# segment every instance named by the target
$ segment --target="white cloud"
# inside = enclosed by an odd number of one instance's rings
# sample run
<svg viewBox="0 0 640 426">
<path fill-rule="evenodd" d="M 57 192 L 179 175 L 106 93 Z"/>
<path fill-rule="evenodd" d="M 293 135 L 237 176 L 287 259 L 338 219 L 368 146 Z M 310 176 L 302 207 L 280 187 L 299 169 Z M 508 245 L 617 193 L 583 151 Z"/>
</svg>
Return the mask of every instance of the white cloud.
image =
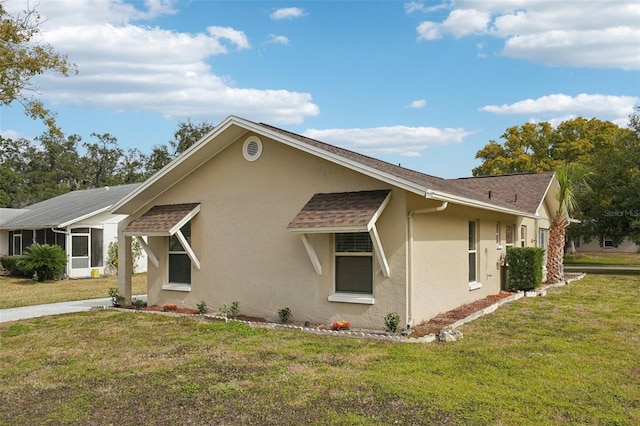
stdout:
<svg viewBox="0 0 640 426">
<path fill-rule="evenodd" d="M 46 73 L 38 78 L 39 94 L 46 102 L 88 108 L 102 108 L 118 111 L 146 111 L 160 114 L 168 118 L 179 120 L 186 118 L 216 120 L 234 114 L 256 120 L 292 124 L 303 122 L 305 117 L 317 115 L 319 111 L 310 94 L 274 88 L 237 87 L 232 76 L 217 75 L 208 62 L 213 57 L 252 48 L 244 31 L 229 27 L 211 26 L 201 33 L 187 33 L 131 23 L 153 15 L 175 12 L 170 1 L 150 0 L 145 3 L 147 9 L 136 9 L 141 3 L 125 3 L 121 0 L 40 0 L 37 9 L 47 24 L 40 35 L 58 51 L 68 55 L 70 61 L 78 64 L 79 74 L 68 78 Z M 14 0 L 6 3 L 17 10 L 26 8 L 26 0 Z"/>
<path fill-rule="evenodd" d="M 507 56 L 532 60 L 554 66 L 609 68 L 621 68 L 627 70 L 640 70 L 640 3 L 634 0 L 622 0 L 607 2 L 605 6 L 602 1 L 588 0 L 578 2 L 549 2 L 526 0 L 503 0 L 489 1 L 456 0 L 440 5 L 452 8 L 449 13 L 442 21 L 428 20 L 417 25 L 418 40 L 434 40 L 449 35 L 458 38 L 474 34 L 498 37 L 504 40 L 504 48 L 501 53 Z"/>
<path fill-rule="evenodd" d="M 268 43 L 287 45 L 289 44 L 289 40 L 286 36 L 271 34 L 269 34 L 268 41 Z"/>
<path fill-rule="evenodd" d="M 410 157 L 421 156 L 420 152 L 432 147 L 459 143 L 471 133 L 461 128 L 408 127 L 404 126 L 393 126 L 388 127 L 341 129 L 310 129 L 304 132 L 305 136 L 323 141 L 368 155 L 385 154 L 397 154 Z"/>
<path fill-rule="evenodd" d="M 277 20 L 286 19 L 292 19 L 300 17 L 305 15 L 304 10 L 296 7 L 291 7 L 287 8 L 280 8 L 275 11 L 270 15 L 271 19 Z"/>
<path fill-rule="evenodd" d="M 207 28 L 208 33 L 215 39 L 218 41 L 221 39 L 226 39 L 235 44 L 238 49 L 246 49 L 250 48 L 249 42 L 244 32 L 236 30 L 232 28 L 228 27 L 211 26 Z"/>
<path fill-rule="evenodd" d="M 411 108 L 417 108 L 415 109 L 423 108 L 425 107 L 427 103 L 426 100 L 422 99 L 418 100 L 416 100 L 411 103 Z"/>
<path fill-rule="evenodd" d="M 616 96 L 597 94 L 580 94 L 574 97 L 563 94 L 553 94 L 533 99 L 527 99 L 510 104 L 496 105 L 487 105 L 480 108 L 480 110 L 497 114 L 524 115 L 539 115 L 554 116 L 552 120 L 562 120 L 566 117 L 584 116 L 588 118 L 592 117 L 619 122 L 628 122 L 628 117 L 633 111 L 634 106 L 640 102 L 640 96 Z"/>
<path fill-rule="evenodd" d="M 23 137 L 20 133 L 14 130 L 9 129 L 5 129 L 5 130 L 0 129 L 0 137 L 7 139 L 17 140 Z"/>
</svg>

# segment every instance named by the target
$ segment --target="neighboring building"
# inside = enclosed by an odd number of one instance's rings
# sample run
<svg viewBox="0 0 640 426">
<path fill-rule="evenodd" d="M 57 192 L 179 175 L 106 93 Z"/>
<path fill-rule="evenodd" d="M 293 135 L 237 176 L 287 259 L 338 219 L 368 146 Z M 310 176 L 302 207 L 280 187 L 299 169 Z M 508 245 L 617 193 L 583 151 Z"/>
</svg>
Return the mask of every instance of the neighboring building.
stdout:
<svg viewBox="0 0 640 426">
<path fill-rule="evenodd" d="M 294 321 L 324 323 L 345 319 L 355 327 L 383 328 L 383 318 L 390 312 L 398 312 L 404 324 L 414 325 L 453 308 L 500 292 L 506 246 L 546 246 L 550 214 L 558 209 L 554 194 L 558 185 L 553 173 L 448 180 L 420 173 L 263 124 L 231 116 L 194 145 L 111 208 L 112 214 L 129 216 L 119 223 L 120 260 L 128 257 L 131 238 L 140 238 L 148 257 L 148 303 L 193 306 L 202 301 L 215 308 L 237 300 L 243 314 L 277 320 L 280 308 L 289 307 Z M 131 296 L 131 272 L 127 262 L 120 262 L 119 291 L 129 300 Z"/>
<path fill-rule="evenodd" d="M 628 253 L 640 253 L 640 245 L 636 244 L 628 238 L 625 238 L 623 242 L 618 246 L 614 246 L 613 240 L 604 236 L 602 239 L 595 238 L 587 243 L 582 236 L 574 242 L 575 246 L 577 252 L 605 252 Z"/>
<path fill-rule="evenodd" d="M 66 271 L 67 276 L 74 278 L 87 277 L 104 272 L 104 263 L 109 243 L 116 240 L 118 222 L 126 216 L 109 214 L 109 207 L 137 188 L 139 184 L 126 185 L 68 192 L 60 196 L 34 204 L 21 209 L 0 209 L 0 255 L 19 255 L 33 243 L 60 245 L 67 252 L 68 260 Z M 139 271 L 146 270 L 146 258 L 141 263 Z"/>
</svg>

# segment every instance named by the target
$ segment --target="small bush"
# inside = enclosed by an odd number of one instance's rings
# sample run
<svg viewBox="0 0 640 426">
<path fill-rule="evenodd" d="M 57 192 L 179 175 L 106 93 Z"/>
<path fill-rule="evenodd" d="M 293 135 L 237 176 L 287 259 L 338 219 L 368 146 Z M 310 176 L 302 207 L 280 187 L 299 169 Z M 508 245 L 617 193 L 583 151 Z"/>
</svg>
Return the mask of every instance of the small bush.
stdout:
<svg viewBox="0 0 640 426">
<path fill-rule="evenodd" d="M 219 311 L 225 315 L 229 318 L 233 318 L 237 316 L 238 316 L 240 308 L 239 307 L 239 302 L 235 301 L 229 305 L 225 304 L 219 308 Z"/>
<path fill-rule="evenodd" d="M 67 261 L 66 253 L 60 246 L 54 245 L 36 243 L 29 246 L 17 261 L 18 266 L 36 274 L 38 278 L 38 282 L 48 281 L 60 278 L 65 268 Z"/>
<path fill-rule="evenodd" d="M 208 312 L 208 308 L 206 302 L 204 301 L 202 301 L 196 305 L 198 310 L 198 313 L 201 314 L 205 314 Z"/>
<path fill-rule="evenodd" d="M 11 276 L 18 277 L 31 277 L 33 273 L 28 271 L 27 271 L 18 264 L 18 260 L 20 259 L 20 256 L 2 256 L 0 259 L 0 263 L 2 264 L 3 268 L 7 270 Z"/>
<path fill-rule="evenodd" d="M 140 310 L 143 307 L 147 305 L 145 301 L 141 299 L 133 299 L 132 304 L 136 310 Z"/>
<path fill-rule="evenodd" d="M 291 315 L 291 311 L 289 307 L 284 307 L 278 311 L 279 319 L 282 324 L 286 324 L 289 320 Z"/>
<path fill-rule="evenodd" d="M 114 307 L 120 307 L 124 301 L 125 297 L 119 294 L 118 289 L 113 287 L 109 289 L 108 293 L 111 298 L 113 308 Z"/>
<path fill-rule="evenodd" d="M 390 333 L 396 333 L 398 330 L 400 323 L 400 317 L 398 313 L 394 312 L 390 312 L 384 317 L 385 330 Z"/>
<path fill-rule="evenodd" d="M 508 247 L 506 260 L 508 265 L 507 288 L 510 291 L 529 291 L 540 287 L 542 280 L 542 272 L 544 253 L 543 248 L 531 247 Z"/>
</svg>

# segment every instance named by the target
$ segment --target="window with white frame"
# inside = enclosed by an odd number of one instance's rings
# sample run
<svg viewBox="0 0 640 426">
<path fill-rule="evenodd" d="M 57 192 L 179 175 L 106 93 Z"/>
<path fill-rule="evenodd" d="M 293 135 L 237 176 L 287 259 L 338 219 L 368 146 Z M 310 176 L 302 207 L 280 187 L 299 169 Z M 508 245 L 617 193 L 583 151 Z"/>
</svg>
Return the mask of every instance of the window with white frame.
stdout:
<svg viewBox="0 0 640 426">
<path fill-rule="evenodd" d="M 502 235 L 501 223 L 497 221 L 496 226 L 496 245 L 499 249 L 501 247 Z"/>
<path fill-rule="evenodd" d="M 468 261 L 469 283 L 477 282 L 477 228 L 477 223 L 474 221 L 469 221 L 468 226 Z"/>
<path fill-rule="evenodd" d="M 174 284 L 191 285 L 191 259 L 178 239 L 174 234 L 169 237 L 169 249 L 168 253 L 169 259 L 168 265 L 169 271 L 169 283 Z M 191 243 L 191 225 L 188 221 L 180 230 L 189 244 Z"/>
<path fill-rule="evenodd" d="M 338 293 L 350 293 L 373 294 L 373 245 L 369 233 L 363 232 L 358 232 L 354 233 L 341 233 L 335 234 L 335 291 Z"/>
<path fill-rule="evenodd" d="M 513 246 L 514 244 L 514 226 L 512 225 L 507 225 L 505 228 L 505 244 L 508 246 Z"/>
<path fill-rule="evenodd" d="M 527 245 L 527 227 L 526 225 L 522 225 L 520 228 L 520 246 L 522 247 L 526 247 Z"/>
</svg>

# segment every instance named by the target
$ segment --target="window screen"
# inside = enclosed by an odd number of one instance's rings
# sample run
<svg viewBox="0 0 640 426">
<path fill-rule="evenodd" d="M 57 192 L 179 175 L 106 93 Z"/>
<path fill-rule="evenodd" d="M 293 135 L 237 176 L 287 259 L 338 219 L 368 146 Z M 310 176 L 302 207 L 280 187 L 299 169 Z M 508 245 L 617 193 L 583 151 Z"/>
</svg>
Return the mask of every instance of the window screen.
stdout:
<svg viewBox="0 0 640 426">
<path fill-rule="evenodd" d="M 184 249 L 176 236 L 174 235 L 169 237 L 169 282 L 179 284 L 191 284 L 191 260 Z M 189 244 L 191 242 L 191 226 L 189 221 L 180 230 Z"/>
<path fill-rule="evenodd" d="M 362 233 L 347 233 L 335 235 L 335 282 L 336 292 L 362 293 L 373 294 L 373 255 L 372 257 L 373 246 L 369 233 Z"/>
</svg>

